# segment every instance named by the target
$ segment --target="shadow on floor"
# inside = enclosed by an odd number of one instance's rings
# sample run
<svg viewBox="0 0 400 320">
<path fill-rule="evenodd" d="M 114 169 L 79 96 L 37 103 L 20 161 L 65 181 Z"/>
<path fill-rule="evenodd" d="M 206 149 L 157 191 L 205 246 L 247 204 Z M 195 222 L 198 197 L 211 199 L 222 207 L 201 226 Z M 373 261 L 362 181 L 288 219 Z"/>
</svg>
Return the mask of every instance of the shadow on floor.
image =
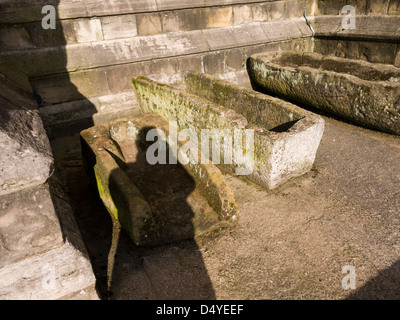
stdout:
<svg viewBox="0 0 400 320">
<path fill-rule="evenodd" d="M 350 295 L 346 297 L 346 300 L 400 300 L 400 259 L 388 268 L 382 271 L 375 277 L 371 279 L 365 284 L 361 287 L 354 290 Z"/>
<path fill-rule="evenodd" d="M 191 239 L 177 243 L 152 247 L 138 247 L 122 229 L 115 258 L 110 298 L 107 292 L 107 265 L 112 236 L 112 221 L 110 216 L 99 197 L 97 190 L 93 187 L 83 166 L 79 138 L 79 134 L 51 140 L 57 168 L 75 208 L 76 218 L 89 254 L 97 281 L 97 288 L 101 298 L 121 300 L 130 299 L 150 299 L 173 300 L 197 299 L 212 300 L 216 298 L 212 284 L 203 261 L 201 252 L 195 240 Z M 161 188 L 168 188 L 168 181 L 165 181 Z"/>
</svg>

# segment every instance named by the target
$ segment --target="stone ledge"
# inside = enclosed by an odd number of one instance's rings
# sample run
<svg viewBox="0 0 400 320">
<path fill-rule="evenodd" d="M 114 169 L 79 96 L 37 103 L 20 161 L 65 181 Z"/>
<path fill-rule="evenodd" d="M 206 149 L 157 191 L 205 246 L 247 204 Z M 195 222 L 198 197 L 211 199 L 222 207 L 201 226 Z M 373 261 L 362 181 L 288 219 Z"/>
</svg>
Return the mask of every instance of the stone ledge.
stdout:
<svg viewBox="0 0 400 320">
<path fill-rule="evenodd" d="M 62 245 L 63 239 L 59 222 L 53 204 L 48 185 L 41 185 L 36 187 L 27 189 L 0 197 L 0 235 L 1 239 L 0 254 L 0 268 L 31 256 L 45 252 Z"/>
<path fill-rule="evenodd" d="M 309 3 L 311 8 L 313 3 L 315 8 L 311 11 L 316 15 L 335 15 L 340 14 L 342 9 L 344 5 L 349 4 L 354 6 L 357 14 L 367 15 L 370 14 L 396 15 L 400 14 L 400 8 L 397 1 L 385 0 L 376 0 L 372 1 L 364 0 L 355 0 L 351 3 L 347 3 L 344 1 L 318 0 L 314 0 L 316 1 Z"/>
<path fill-rule="evenodd" d="M 0 300 L 49 300 L 62 299 L 71 295 L 71 292 L 80 292 L 88 289 L 94 293 L 95 280 L 89 260 L 70 243 L 66 242 L 63 246 L 57 249 L 26 259 L 15 264 L 9 265 L 0 269 Z M 89 296 L 93 297 L 93 293 Z"/>
<path fill-rule="evenodd" d="M 34 186 L 45 182 L 51 176 L 53 169 L 53 158 L 50 145 L 37 110 L 37 105 L 33 98 L 33 94 L 28 79 L 24 73 L 20 72 L 16 69 L 12 70 L 7 67 L 8 61 L 0 72 L 0 146 L 2 150 L 0 157 L 0 195 L 11 193 L 25 188 Z"/>
<path fill-rule="evenodd" d="M 298 1 L 291 0 L 285 3 L 281 1 L 275 2 L 256 3 L 215 6 L 177 10 L 138 13 L 130 12 L 118 15 L 111 15 L 62 19 L 57 21 L 56 30 L 42 30 L 41 21 L 7 24 L 0 25 L 0 52 L 6 52 L 16 50 L 29 50 L 37 48 L 44 48 L 100 41 L 128 38 L 139 36 L 145 36 L 175 32 L 191 31 L 224 27 L 286 19 L 302 19 L 302 11 Z"/>
<path fill-rule="evenodd" d="M 317 38 L 324 38 L 326 37 L 335 38 L 377 41 L 396 42 L 400 42 L 400 34 L 398 29 L 400 25 L 400 16 L 378 15 L 372 15 L 362 16 L 358 15 L 356 18 L 356 29 L 342 29 L 342 21 L 345 16 L 321 16 L 313 17 L 309 19 L 313 25 Z"/>
<path fill-rule="evenodd" d="M 58 16 L 59 19 L 68 19 L 97 17 L 135 13 L 177 10 L 192 8 L 196 8 L 220 6 L 224 6 L 240 4 L 265 3 L 265 1 L 253 0 L 219 0 L 215 1 L 205 0 L 192 0 L 188 1 L 176 0 L 138 0 L 133 2 L 129 0 L 101 1 L 95 0 L 70 1 L 50 0 L 45 3 L 51 5 L 57 8 Z M 19 23 L 41 21 L 44 16 L 40 11 L 44 5 L 41 0 L 20 0 L 18 1 L 8 1 L 11 3 L 4 3 L 0 4 L 2 15 L 0 19 L 0 23 Z"/>
<path fill-rule="evenodd" d="M 281 42 L 259 44 L 251 46 L 170 58 L 112 66 L 93 70 L 94 76 L 90 75 L 91 70 L 74 73 L 67 75 L 57 75 L 47 78 L 33 80 L 33 85 L 37 92 L 44 100 L 50 102 L 52 98 L 54 103 L 45 104 L 39 110 L 46 129 L 50 137 L 52 130 L 59 132 L 59 128 L 71 125 L 74 120 L 78 122 L 84 119 L 86 123 L 95 124 L 116 119 L 116 114 L 127 116 L 136 115 L 138 111 L 135 96 L 132 90 L 131 77 L 143 75 L 164 83 L 173 83 L 180 80 L 178 71 L 193 71 L 204 72 L 215 75 L 235 83 L 249 87 L 249 80 L 246 69 L 246 59 L 253 54 L 274 50 L 307 50 L 308 40 L 303 38 Z M 103 88 L 105 83 L 98 83 L 102 78 L 95 75 L 105 71 L 107 75 L 108 87 L 111 93 L 105 96 L 102 92 L 96 89 L 95 94 L 89 98 L 82 96 L 81 92 L 91 92 L 90 88 Z M 67 89 L 65 80 L 77 78 L 81 73 L 88 82 L 78 81 L 84 86 L 72 87 L 71 91 Z M 47 92 L 51 93 L 52 88 L 58 92 L 57 96 L 50 94 L 48 99 Z M 85 88 L 85 84 L 89 85 L 89 89 Z"/>
<path fill-rule="evenodd" d="M 57 235 L 57 245 L 51 247 L 52 242 L 44 242 L 47 250 L 40 252 L 31 250 L 28 255 L 12 263 L 8 263 L 0 268 L 0 300 L 44 300 L 67 299 L 99 299 L 95 287 L 95 277 L 83 242 L 71 208 L 70 203 L 56 177 L 52 176 L 48 184 L 40 186 L 32 191 L 24 191 L 25 200 L 13 202 L 13 207 L 20 206 L 30 202 L 34 203 L 30 216 L 32 221 L 25 220 L 30 223 L 35 234 L 44 229 L 46 234 L 50 232 L 48 223 L 38 228 L 37 220 L 39 211 L 46 211 L 45 216 L 56 224 L 58 230 L 52 233 Z M 19 236 L 28 232 L 26 225 L 21 225 L 21 219 L 17 219 L 11 229 Z M 27 210 L 21 210 L 13 213 L 13 219 L 18 212 L 26 216 Z M 40 236 L 35 238 L 49 241 L 48 237 Z M 22 229 L 18 234 L 16 227 Z M 6 236 L 2 229 L 1 236 Z M 33 237 L 23 238 L 28 240 Z M 31 223 L 34 219 L 36 224 Z M 52 216 L 47 216 L 52 212 Z"/>
<path fill-rule="evenodd" d="M 185 56 L 219 50 L 251 46 L 271 42 L 275 42 L 310 36 L 304 20 L 297 19 L 279 22 L 262 23 L 258 22 L 234 26 L 191 31 L 174 32 L 149 36 L 141 36 L 123 39 L 100 41 L 56 47 L 41 48 L 22 51 L 12 51 L 0 54 L 11 59 L 28 73 L 29 77 L 38 77 L 57 73 L 81 71 L 95 68 L 104 67 L 171 57 Z M 280 32 L 278 36 L 271 34 L 270 30 L 276 30 L 285 25 L 284 32 Z M 34 65 L 31 61 L 35 61 Z"/>
</svg>

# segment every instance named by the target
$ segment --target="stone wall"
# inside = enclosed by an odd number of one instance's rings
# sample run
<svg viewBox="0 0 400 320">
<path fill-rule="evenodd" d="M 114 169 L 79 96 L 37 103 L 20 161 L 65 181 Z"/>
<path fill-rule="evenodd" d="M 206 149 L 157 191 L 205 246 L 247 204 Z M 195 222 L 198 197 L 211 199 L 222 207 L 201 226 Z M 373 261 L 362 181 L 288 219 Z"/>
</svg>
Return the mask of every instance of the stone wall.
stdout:
<svg viewBox="0 0 400 320">
<path fill-rule="evenodd" d="M 237 83 L 248 85 L 245 62 L 251 54 L 272 50 L 309 50 L 311 31 L 304 19 L 304 9 L 315 30 L 313 50 L 320 53 L 400 65 L 400 51 L 398 27 L 400 7 L 397 0 L 355 0 L 351 3 L 356 9 L 358 27 L 354 30 L 342 30 L 341 23 L 344 15 L 341 11 L 348 1 L 316 0 L 257 1 L 253 0 L 198 0 L 184 1 L 172 0 L 110 1 L 86 0 L 82 1 L 54 0 L 46 2 L 57 9 L 57 22 L 55 30 L 44 30 L 41 24 L 43 3 L 39 0 L 4 1 L 0 6 L 2 13 L 0 20 L 0 55 L 9 57 L 27 73 L 30 79 L 40 107 L 40 113 L 50 137 L 65 133 L 72 124 L 79 130 L 93 124 L 137 113 L 136 101 L 130 85 L 130 77 L 141 75 L 165 74 L 164 78 L 158 79 L 170 82 L 179 70 L 198 71 L 221 76 Z"/>
<path fill-rule="evenodd" d="M 311 20 L 316 32 L 316 38 L 314 44 L 314 51 L 319 53 L 336 55 L 336 56 L 362 60 L 375 63 L 393 64 L 400 67 L 400 35 L 399 31 L 400 23 L 400 2 L 397 0 L 367 0 L 339 1 L 319 0 L 310 7 Z M 355 9 L 355 29 L 342 29 L 342 21 L 350 12 L 343 13 L 342 8 L 346 5 L 352 5 Z"/>
<path fill-rule="evenodd" d="M 201 71 L 212 74 L 222 74 L 236 82 L 246 83 L 245 60 L 252 54 L 267 50 L 286 49 L 307 50 L 308 43 L 305 39 L 312 34 L 303 17 L 305 1 L 256 1 L 252 0 L 196 1 L 155 0 L 151 1 L 89 1 L 74 2 L 63 0 L 51 1 L 57 9 L 57 21 L 56 30 L 44 30 L 42 26 L 41 1 L 16 1 L 3 4 L 0 31 L 1 55 L 10 57 L 28 73 L 40 107 L 40 112 L 50 137 L 58 134 L 51 129 L 60 128 L 59 132 L 72 123 L 82 123 L 81 127 L 137 113 L 135 98 L 131 88 L 130 79 L 138 75 L 165 74 L 166 78 L 174 76 L 179 70 Z"/>
</svg>

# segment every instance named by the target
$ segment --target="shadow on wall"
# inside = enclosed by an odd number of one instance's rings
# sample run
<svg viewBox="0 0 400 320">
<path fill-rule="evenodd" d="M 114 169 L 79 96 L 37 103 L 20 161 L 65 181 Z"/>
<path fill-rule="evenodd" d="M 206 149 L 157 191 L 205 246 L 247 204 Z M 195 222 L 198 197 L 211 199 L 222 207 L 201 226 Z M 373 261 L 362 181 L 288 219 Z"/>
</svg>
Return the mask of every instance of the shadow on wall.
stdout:
<svg viewBox="0 0 400 320">
<path fill-rule="evenodd" d="M 31 66 L 39 61 L 20 61 L 16 55 L 17 64 L 23 69 L 36 71 L 31 80 L 34 95 L 45 123 L 64 123 L 55 127 L 46 127 L 52 145 L 57 171 L 74 207 L 75 216 L 88 252 L 97 281 L 97 289 L 101 298 L 107 298 L 107 259 L 112 241 L 112 225 L 110 217 L 99 197 L 96 189 L 92 185 L 83 167 L 78 132 L 93 125 L 92 115 L 97 112 L 95 106 L 78 89 L 71 81 L 67 69 L 66 31 L 69 35 L 71 30 L 63 30 L 67 24 L 62 24 L 57 18 L 56 29 L 42 29 L 41 22 L 25 23 L 23 31 L 28 34 L 27 40 L 40 45 L 24 44 L 27 50 L 35 50 L 42 51 L 41 55 L 48 57 L 48 61 L 41 59 L 51 65 L 52 71 L 39 76 L 41 65 Z M 126 233 L 122 231 L 116 252 L 111 299 L 215 299 L 214 291 L 197 244 L 193 239 L 174 244 L 149 248 L 137 247 Z M 26 13 L 31 10 L 34 16 L 46 16 L 40 12 L 42 8 L 26 0 L 15 3 Z M 159 188 L 169 189 L 171 185 L 169 178 L 160 179 L 159 172 L 154 171 L 143 178 L 156 179 Z M 62 109 L 68 105 L 72 111 L 67 118 L 64 111 L 62 118 L 56 109 Z M 7 25 L 12 38 L 12 32 L 21 32 L 18 27 Z M 60 0 L 52 0 L 46 3 L 58 8 Z M 182 197 L 176 205 L 188 208 L 187 204 Z M 85 115 L 85 120 L 76 121 L 76 113 Z M 9 52 L 16 49 L 11 47 L 21 44 L 10 44 Z M 155 196 L 154 189 L 147 191 Z M 135 170 L 136 163 L 130 169 Z M 48 64 L 44 69 L 49 70 Z"/>
<path fill-rule="evenodd" d="M 388 268 L 382 271 L 375 277 L 371 279 L 365 284 L 346 297 L 346 300 L 400 300 L 400 283 L 399 279 L 400 269 L 400 259 Z"/>
<path fill-rule="evenodd" d="M 37 53 L 30 55 L 26 55 L 37 61 L 22 61 L 22 68 L 28 70 L 32 73 L 30 78 L 35 100 L 36 100 L 50 139 L 56 138 L 62 136 L 79 133 L 83 129 L 93 125 L 92 117 L 97 111 L 95 105 L 86 97 L 80 93 L 78 88 L 73 84 L 67 70 L 68 57 L 66 48 L 67 44 L 67 38 L 74 34 L 74 30 L 75 22 L 61 22 L 58 15 L 59 10 L 59 5 L 62 0 L 51 0 L 44 3 L 55 8 L 56 20 L 55 29 L 51 28 L 45 29 L 42 25 L 42 21 L 33 22 L 24 24 L 24 29 L 21 31 L 16 31 L 13 27 L 9 27 L 11 32 L 24 32 L 28 35 L 25 43 L 15 44 Z M 51 11 L 42 11 L 43 7 L 36 2 L 36 6 L 28 1 L 17 2 L 18 10 L 22 10 L 19 6 L 31 7 L 33 11 L 32 16 L 42 18 L 45 25 L 51 24 Z M 26 8 L 23 13 L 26 15 L 28 10 Z M 39 55 L 40 59 L 34 59 Z M 64 110 L 60 114 L 58 110 Z M 71 110 L 66 113 L 65 110 Z"/>
</svg>

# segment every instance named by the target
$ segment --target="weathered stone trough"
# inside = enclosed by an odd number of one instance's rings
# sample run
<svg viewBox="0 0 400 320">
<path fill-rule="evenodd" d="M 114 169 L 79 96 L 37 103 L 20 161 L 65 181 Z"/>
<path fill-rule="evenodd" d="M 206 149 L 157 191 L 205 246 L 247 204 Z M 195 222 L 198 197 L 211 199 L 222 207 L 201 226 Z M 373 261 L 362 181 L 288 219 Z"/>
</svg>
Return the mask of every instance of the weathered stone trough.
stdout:
<svg viewBox="0 0 400 320">
<path fill-rule="evenodd" d="M 252 56 L 249 60 L 249 71 L 252 82 L 257 86 L 277 95 L 339 116 L 364 126 L 395 134 L 400 134 L 400 69 L 392 65 L 370 63 L 365 61 L 327 56 L 315 53 L 283 52 L 270 52 Z"/>
<path fill-rule="evenodd" d="M 156 114 L 147 114 L 98 125 L 81 132 L 82 153 L 87 172 L 97 187 L 101 198 L 112 217 L 117 220 L 137 245 L 155 245 L 193 238 L 236 224 L 238 217 L 236 202 L 232 191 L 218 168 L 211 164 L 194 164 L 181 160 L 194 155 L 195 150 L 182 148 L 180 143 L 166 138 L 174 135 L 166 121 Z M 159 152 L 165 151 L 169 162 L 152 164 L 149 155 L 153 146 L 160 147 Z M 148 134 L 156 129 L 158 134 L 149 141 Z"/>
<path fill-rule="evenodd" d="M 154 112 L 160 114 L 164 119 L 177 122 L 179 129 L 191 128 L 200 136 L 204 130 L 218 130 L 224 133 L 211 139 L 213 144 L 217 138 L 222 140 L 220 144 L 212 145 L 212 151 L 216 152 L 220 147 L 221 155 L 231 154 L 232 148 L 222 142 L 229 140 L 236 142 L 236 136 L 232 137 L 234 131 L 240 132 L 239 139 L 243 148 L 239 153 L 235 153 L 231 163 L 222 161 L 216 162 L 212 159 L 222 170 L 248 176 L 249 180 L 269 189 L 273 189 L 291 178 L 300 176 L 311 170 L 324 128 L 324 122 L 321 117 L 282 100 L 200 73 L 185 73 L 182 82 L 174 87 L 156 82 L 144 77 L 132 78 L 133 85 L 141 112 Z M 248 132 L 254 130 L 253 143 Z M 201 146 L 209 144 L 209 140 L 201 141 Z"/>
</svg>

